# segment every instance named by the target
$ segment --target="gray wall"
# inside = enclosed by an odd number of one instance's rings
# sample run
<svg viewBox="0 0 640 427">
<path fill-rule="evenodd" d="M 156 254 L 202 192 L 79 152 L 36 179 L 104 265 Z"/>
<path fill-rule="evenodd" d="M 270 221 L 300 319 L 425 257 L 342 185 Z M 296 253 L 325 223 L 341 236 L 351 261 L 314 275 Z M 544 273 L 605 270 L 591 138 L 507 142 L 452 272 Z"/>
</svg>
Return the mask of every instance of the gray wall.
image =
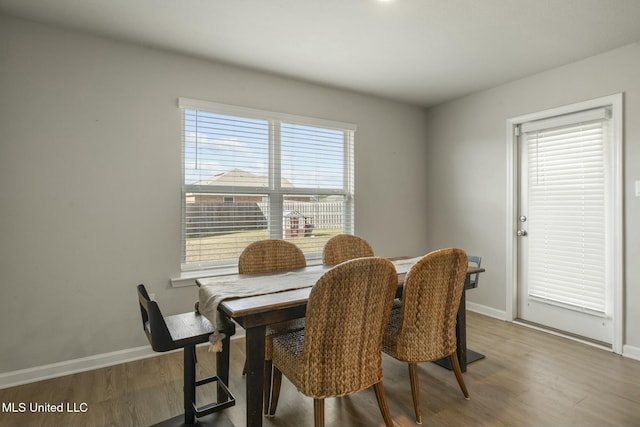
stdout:
<svg viewBox="0 0 640 427">
<path fill-rule="evenodd" d="M 640 45 L 632 44 L 591 58 L 478 93 L 431 109 L 428 113 L 428 157 L 426 162 L 429 206 L 427 212 L 427 223 L 430 249 L 445 246 L 461 245 L 470 253 L 482 255 L 487 271 L 481 278 L 481 287 L 467 294 L 468 301 L 503 313 L 506 309 L 506 287 L 513 285 L 506 282 L 507 161 L 506 122 L 508 118 L 621 92 L 624 92 L 624 176 L 625 282 L 624 350 L 640 358 L 640 270 L 638 237 L 640 233 L 640 198 L 634 196 L 635 181 L 640 179 L 640 55 Z"/>
<path fill-rule="evenodd" d="M 0 374 L 145 346 L 133 287 L 144 281 L 169 313 L 189 310 L 197 296 L 195 288 L 170 288 L 169 279 L 179 274 L 180 234 L 180 115 L 176 99 L 181 96 L 314 117 L 356 123 L 356 232 L 369 240 L 378 254 L 416 256 L 440 247 L 459 246 L 483 256 L 482 286 L 467 295 L 472 304 L 499 312 L 505 310 L 506 170 L 505 120 L 510 117 L 619 92 L 625 92 L 625 312 L 625 345 L 640 348 L 640 274 L 638 237 L 640 199 L 633 196 L 633 181 L 640 178 L 640 110 L 640 46 L 633 45 L 423 111 L 419 108 L 142 47 L 74 33 L 0 16 L 0 287 Z"/>
<path fill-rule="evenodd" d="M 426 253 L 427 197 L 420 184 L 427 181 L 424 111 L 419 108 L 142 47 L 74 33 L 0 16 L 0 325 L 0 373 L 67 361 L 147 345 L 141 327 L 134 285 L 145 282 L 169 314 L 191 309 L 198 293 L 193 287 L 171 289 L 169 279 L 179 275 L 180 239 L 180 113 L 176 100 L 180 96 L 358 124 L 355 153 L 356 232 L 369 240 L 380 256 Z"/>
</svg>

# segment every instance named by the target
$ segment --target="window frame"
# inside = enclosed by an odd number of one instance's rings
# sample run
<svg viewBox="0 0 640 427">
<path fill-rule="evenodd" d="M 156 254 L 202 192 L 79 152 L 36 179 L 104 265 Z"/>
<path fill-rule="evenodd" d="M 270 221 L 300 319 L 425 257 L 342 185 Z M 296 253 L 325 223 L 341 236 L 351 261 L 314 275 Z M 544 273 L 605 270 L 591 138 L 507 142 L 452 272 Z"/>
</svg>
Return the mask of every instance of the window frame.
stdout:
<svg viewBox="0 0 640 427">
<path fill-rule="evenodd" d="M 181 118 L 181 224 L 180 277 L 172 280 L 173 286 L 183 286 L 182 281 L 200 277 L 237 273 L 237 265 L 228 265 L 203 264 L 189 265 L 186 261 L 186 205 L 187 195 L 192 193 L 207 194 L 259 195 L 268 197 L 268 238 L 285 238 L 283 227 L 284 200 L 289 196 L 311 195 L 332 196 L 340 196 L 344 197 L 343 224 L 343 233 L 354 233 L 354 152 L 355 132 L 357 128 L 355 124 L 237 106 L 181 97 L 177 100 Z M 187 110 L 262 120 L 269 122 L 268 187 L 251 187 L 186 184 L 185 153 L 186 140 L 185 135 L 185 116 Z M 280 127 L 281 123 L 330 129 L 342 131 L 344 136 L 343 185 L 341 189 L 304 187 L 286 188 L 281 187 L 281 166 L 280 158 L 281 150 Z M 309 265 L 321 264 L 321 253 L 307 259 Z"/>
</svg>

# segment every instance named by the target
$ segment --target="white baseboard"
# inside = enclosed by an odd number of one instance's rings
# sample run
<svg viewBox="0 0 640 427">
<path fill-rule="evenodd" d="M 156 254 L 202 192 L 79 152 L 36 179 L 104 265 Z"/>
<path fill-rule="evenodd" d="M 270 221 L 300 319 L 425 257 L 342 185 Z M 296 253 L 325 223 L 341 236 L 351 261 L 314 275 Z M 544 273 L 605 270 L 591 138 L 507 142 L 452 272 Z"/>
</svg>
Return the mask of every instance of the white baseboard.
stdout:
<svg viewBox="0 0 640 427">
<path fill-rule="evenodd" d="M 155 352 L 148 346 L 139 347 L 107 353 L 46 365 L 0 374 L 0 390 L 11 387 L 72 374 L 96 369 L 160 355 L 160 353 Z M 501 320 L 506 320 L 506 312 L 475 303 L 467 302 L 466 306 L 468 310 Z M 640 347 L 625 345 L 623 349 L 623 356 L 640 361 Z M 238 328 L 238 332 L 231 340 L 244 338 L 244 332 L 243 328 Z"/>
<path fill-rule="evenodd" d="M 501 320 L 507 320 L 506 312 L 501 311 L 493 308 L 467 301 L 466 306 L 467 310 L 481 314 Z M 623 345 L 623 349 L 622 356 L 632 359 L 640 360 L 640 347 L 638 347 L 627 345 Z M 584 342 L 590 345 L 594 345 L 584 341 L 578 340 L 576 341 Z M 549 332 L 548 330 L 540 329 L 545 332 Z M 526 325 L 524 326 L 531 327 L 530 325 Z M 558 335 L 566 337 L 565 335 Z M 609 351 L 611 349 L 605 349 Z"/>
<path fill-rule="evenodd" d="M 626 357 L 640 361 L 640 347 L 636 347 L 628 345 L 623 345 L 623 351 L 622 356 Z"/>
<path fill-rule="evenodd" d="M 106 367 L 137 360 L 166 354 L 171 352 L 159 353 L 153 351 L 149 345 L 145 346 L 102 354 L 46 365 L 4 373 L 0 373 L 0 390 L 7 388 L 72 374 Z M 230 339 L 244 338 L 244 329 L 239 328 L 238 333 Z M 174 352 L 181 351 L 181 349 L 171 351 Z"/>
<path fill-rule="evenodd" d="M 481 314 L 501 320 L 507 320 L 506 312 L 482 305 L 470 302 L 466 302 L 466 306 L 467 310 Z M 638 347 L 627 345 L 623 345 L 623 349 L 622 356 L 631 359 L 640 360 L 640 347 Z M 569 337 L 565 335 L 557 334 L 557 335 L 592 345 L 594 344 L 588 342 Z M 534 327 L 532 328 L 537 329 L 545 332 L 552 333 L 548 330 Z M 608 351 L 610 351 L 610 349 L 602 347 Z M 531 325 L 524 325 L 528 327 L 532 327 Z"/>
<path fill-rule="evenodd" d="M 502 311 L 486 306 L 467 301 L 466 306 L 467 310 L 491 317 L 501 320 L 507 320 L 506 312 Z"/>
<path fill-rule="evenodd" d="M 0 389 L 16 386 L 71 374 L 105 367 L 159 355 L 152 350 L 150 346 L 139 347 L 107 353 L 41 366 L 0 374 Z"/>
</svg>

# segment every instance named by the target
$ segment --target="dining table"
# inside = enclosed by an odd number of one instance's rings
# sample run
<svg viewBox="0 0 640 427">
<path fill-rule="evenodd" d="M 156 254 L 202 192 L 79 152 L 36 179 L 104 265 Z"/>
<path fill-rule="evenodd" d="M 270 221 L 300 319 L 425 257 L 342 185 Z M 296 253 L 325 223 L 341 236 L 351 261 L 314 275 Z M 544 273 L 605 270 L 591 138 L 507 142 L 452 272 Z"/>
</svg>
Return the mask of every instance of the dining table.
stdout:
<svg viewBox="0 0 640 427">
<path fill-rule="evenodd" d="M 245 329 L 246 363 L 246 425 L 252 427 L 262 427 L 263 407 L 265 340 L 266 329 L 268 325 L 304 317 L 306 313 L 306 306 L 312 286 L 332 266 L 314 265 L 305 268 L 288 272 L 257 274 L 236 274 L 196 279 L 196 283 L 199 287 L 199 307 L 209 304 L 213 297 L 232 289 L 260 289 L 254 292 L 232 292 L 216 303 L 217 311 L 231 319 Z M 468 363 L 484 356 L 474 352 L 473 359 L 468 357 L 466 341 L 466 314 L 465 291 L 463 291 L 457 315 L 456 336 L 458 358 L 462 372 L 466 372 Z M 401 296 L 405 276 L 411 266 L 421 258 L 391 258 L 398 274 L 398 291 L 397 296 Z M 484 268 L 469 266 L 467 271 L 465 289 L 469 283 L 471 275 L 484 272 Z M 202 310 L 202 314 L 215 323 L 215 316 Z M 224 359 L 229 360 L 229 346 L 222 348 L 222 352 L 227 352 Z M 228 372 L 218 372 L 222 378 L 228 378 Z M 450 369 L 445 360 L 438 363 Z M 223 369 L 228 370 L 228 364 L 224 364 Z"/>
</svg>

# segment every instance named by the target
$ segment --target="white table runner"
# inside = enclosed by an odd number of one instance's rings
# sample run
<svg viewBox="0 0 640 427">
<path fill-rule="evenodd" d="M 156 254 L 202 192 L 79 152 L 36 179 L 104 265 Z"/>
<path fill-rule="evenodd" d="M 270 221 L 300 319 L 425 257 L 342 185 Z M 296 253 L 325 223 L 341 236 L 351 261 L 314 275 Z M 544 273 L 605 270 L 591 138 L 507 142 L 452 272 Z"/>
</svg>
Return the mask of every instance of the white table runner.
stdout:
<svg viewBox="0 0 640 427">
<path fill-rule="evenodd" d="M 224 334 L 217 330 L 217 323 L 218 307 L 221 302 L 227 299 L 262 295 L 309 287 L 313 286 L 324 272 L 328 271 L 332 267 L 324 266 L 312 266 L 302 270 L 275 274 L 241 275 L 220 276 L 200 279 L 197 281 L 200 287 L 199 294 L 199 312 L 210 320 L 216 330 L 210 337 L 210 351 L 221 351 Z M 406 273 L 421 257 L 393 261 L 398 274 Z"/>
<path fill-rule="evenodd" d="M 254 275 L 239 275 L 221 276 L 197 280 L 200 286 L 199 295 L 199 312 L 210 320 L 216 330 L 210 337 L 210 351 L 221 351 L 222 347 L 221 341 L 226 336 L 217 330 L 217 310 L 219 305 L 223 300 L 235 298 L 263 295 L 309 287 L 313 286 L 322 274 L 331 268 L 324 266 L 313 266 L 303 270 L 276 274 Z"/>
</svg>

